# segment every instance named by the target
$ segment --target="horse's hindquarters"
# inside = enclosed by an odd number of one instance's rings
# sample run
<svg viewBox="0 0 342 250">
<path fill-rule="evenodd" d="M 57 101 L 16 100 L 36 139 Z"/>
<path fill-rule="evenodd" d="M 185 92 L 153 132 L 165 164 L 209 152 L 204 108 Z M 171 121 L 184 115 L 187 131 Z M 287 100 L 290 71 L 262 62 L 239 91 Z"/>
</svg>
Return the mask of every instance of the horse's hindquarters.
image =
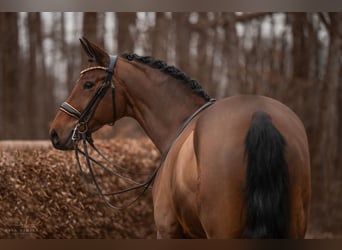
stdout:
<svg viewBox="0 0 342 250">
<path fill-rule="evenodd" d="M 193 133 L 190 125 L 171 151 L 156 179 L 153 189 L 154 208 L 155 220 L 159 238 L 205 238 L 206 236 L 201 225 L 198 212 L 199 205 L 197 193 L 198 185 L 198 177 L 196 157 L 194 151 Z"/>
<path fill-rule="evenodd" d="M 252 122 L 252 117 L 254 113 L 261 110 L 268 114 L 273 125 L 285 139 L 286 143 L 284 154 L 288 169 L 289 189 L 289 202 L 286 206 L 289 210 L 288 232 L 281 236 L 264 236 L 268 237 L 281 237 L 302 238 L 305 234 L 310 196 L 310 169 L 308 147 L 306 135 L 303 125 L 294 113 L 284 105 L 272 99 L 263 97 L 242 96 L 225 99 L 219 102 L 205 113 L 198 121 L 195 141 L 199 145 L 195 146 L 198 159 L 199 177 L 199 194 L 201 205 L 200 215 L 202 224 L 208 237 L 221 238 L 241 237 L 246 233 L 247 211 L 250 208 L 246 206 L 246 170 L 245 139 Z M 270 143 L 273 144 L 273 140 L 270 136 Z M 266 170 L 263 178 L 268 175 Z M 280 218 L 272 218 L 276 220 Z"/>
<path fill-rule="evenodd" d="M 280 151 L 285 158 L 288 172 L 289 196 L 287 207 L 289 216 L 286 220 L 289 229 L 283 234 L 292 238 L 303 238 L 305 233 L 310 196 L 310 175 L 309 156 L 306 135 L 302 124 L 295 114 L 282 104 L 274 100 L 263 97 L 241 96 L 226 99 L 218 102 L 206 110 L 186 128 L 173 147 L 168 156 L 156 179 L 153 190 L 154 208 L 156 224 L 159 236 L 168 237 L 176 237 L 239 238 L 247 236 L 248 209 L 249 209 L 246 195 L 247 167 L 246 149 L 245 145 L 247 133 L 251 127 L 253 114 L 258 111 L 263 111 L 269 116 L 271 125 L 281 134 L 285 141 L 285 148 Z M 260 166 L 260 177 L 266 178 L 266 182 L 272 182 L 270 174 L 263 170 L 264 166 Z M 259 237 L 283 237 L 280 235 L 267 233 Z M 273 146 L 273 138 L 271 133 L 267 138 L 268 142 Z M 263 156 L 263 143 L 258 152 Z M 275 221 L 281 221 L 281 218 L 270 218 Z M 266 188 L 265 192 L 270 192 L 273 188 Z M 277 166 L 273 167 L 277 172 Z M 261 203 L 266 202 L 261 199 Z"/>
</svg>

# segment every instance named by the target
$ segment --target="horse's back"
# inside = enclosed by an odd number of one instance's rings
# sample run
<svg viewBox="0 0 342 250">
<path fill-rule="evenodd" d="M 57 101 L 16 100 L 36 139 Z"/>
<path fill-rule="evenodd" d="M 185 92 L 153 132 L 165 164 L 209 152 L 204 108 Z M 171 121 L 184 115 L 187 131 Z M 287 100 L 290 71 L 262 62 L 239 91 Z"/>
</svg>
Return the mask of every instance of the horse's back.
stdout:
<svg viewBox="0 0 342 250">
<path fill-rule="evenodd" d="M 245 139 L 252 122 L 253 113 L 262 111 L 269 115 L 272 123 L 284 138 L 286 142 L 285 158 L 288 166 L 290 193 L 290 237 L 304 237 L 306 228 L 308 208 L 310 197 L 310 176 L 309 155 L 306 134 L 303 124 L 289 108 L 279 102 L 272 99 L 260 96 L 237 96 L 221 100 L 204 112 L 196 124 L 195 137 L 195 150 L 197 157 L 199 177 L 199 199 L 201 203 L 200 217 L 205 231 L 208 237 L 218 237 L 222 238 L 241 237 L 244 233 L 246 221 L 245 193 L 246 183 L 246 172 Z"/>
</svg>

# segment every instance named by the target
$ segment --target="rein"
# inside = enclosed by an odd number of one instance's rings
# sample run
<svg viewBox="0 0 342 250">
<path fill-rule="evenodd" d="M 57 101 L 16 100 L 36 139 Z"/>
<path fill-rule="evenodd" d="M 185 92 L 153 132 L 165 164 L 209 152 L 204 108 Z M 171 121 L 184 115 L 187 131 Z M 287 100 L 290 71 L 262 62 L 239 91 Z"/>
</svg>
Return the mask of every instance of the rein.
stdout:
<svg viewBox="0 0 342 250">
<path fill-rule="evenodd" d="M 89 155 L 88 143 L 94 151 L 108 163 L 121 171 L 132 174 L 139 175 L 147 175 L 147 173 L 137 173 L 121 166 L 111 161 L 98 150 L 95 145 L 91 136 L 91 131 L 88 130 L 88 123 L 94 114 L 99 103 L 107 92 L 110 86 L 112 90 L 113 112 L 113 124 L 116 118 L 115 109 L 115 86 L 112 80 L 115 64 L 116 66 L 117 56 L 110 56 L 110 62 L 108 68 L 102 67 L 94 67 L 83 70 L 81 74 L 88 71 L 96 69 L 102 69 L 106 71 L 107 75 L 104 81 L 87 105 L 83 112 L 79 111 L 70 104 L 65 102 L 60 106 L 60 110 L 73 117 L 78 120 L 74 128 L 71 139 L 73 140 L 76 160 L 82 177 L 84 181 L 90 190 L 94 191 L 87 179 L 87 175 L 84 171 L 80 159 L 80 154 L 84 156 L 86 160 L 86 166 L 89 172 L 93 184 L 95 185 L 97 193 L 101 196 L 109 207 L 117 210 L 121 210 L 129 207 L 141 197 L 151 186 L 159 170 L 162 166 L 170 150 L 174 143 L 190 122 L 202 111 L 214 103 L 216 99 L 211 99 L 194 112 L 182 125 L 178 130 L 161 157 L 159 164 L 146 181 L 142 183 L 137 182 L 130 178 L 110 169 Z M 96 178 L 92 162 L 104 170 L 112 174 L 133 184 L 133 186 L 109 193 L 104 193 Z M 133 191 L 136 190 L 142 190 L 132 200 L 123 206 L 117 206 L 107 199 L 108 196 L 115 196 Z M 79 144 L 80 140 L 84 149 L 80 149 Z"/>
</svg>

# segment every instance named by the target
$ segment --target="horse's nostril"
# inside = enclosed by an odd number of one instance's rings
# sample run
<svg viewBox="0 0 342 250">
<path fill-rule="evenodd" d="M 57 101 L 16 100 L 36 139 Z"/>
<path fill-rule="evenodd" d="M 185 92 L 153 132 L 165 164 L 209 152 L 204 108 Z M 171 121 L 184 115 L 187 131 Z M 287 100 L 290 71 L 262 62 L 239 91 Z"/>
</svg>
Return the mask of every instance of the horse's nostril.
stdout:
<svg viewBox="0 0 342 250">
<path fill-rule="evenodd" d="M 58 134 L 54 128 L 50 133 L 50 137 L 53 144 L 55 146 L 59 144 L 59 139 Z"/>
</svg>

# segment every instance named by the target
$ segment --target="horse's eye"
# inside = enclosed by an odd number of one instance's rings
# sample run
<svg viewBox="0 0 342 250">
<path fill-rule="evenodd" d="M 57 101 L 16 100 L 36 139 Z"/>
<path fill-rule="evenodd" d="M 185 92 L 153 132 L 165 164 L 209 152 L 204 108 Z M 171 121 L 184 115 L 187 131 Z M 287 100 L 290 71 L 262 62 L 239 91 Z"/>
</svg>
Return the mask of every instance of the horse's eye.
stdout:
<svg viewBox="0 0 342 250">
<path fill-rule="evenodd" d="M 85 82 L 85 84 L 83 86 L 84 89 L 92 89 L 90 88 L 94 87 L 95 84 L 92 82 L 89 81 Z"/>
</svg>

